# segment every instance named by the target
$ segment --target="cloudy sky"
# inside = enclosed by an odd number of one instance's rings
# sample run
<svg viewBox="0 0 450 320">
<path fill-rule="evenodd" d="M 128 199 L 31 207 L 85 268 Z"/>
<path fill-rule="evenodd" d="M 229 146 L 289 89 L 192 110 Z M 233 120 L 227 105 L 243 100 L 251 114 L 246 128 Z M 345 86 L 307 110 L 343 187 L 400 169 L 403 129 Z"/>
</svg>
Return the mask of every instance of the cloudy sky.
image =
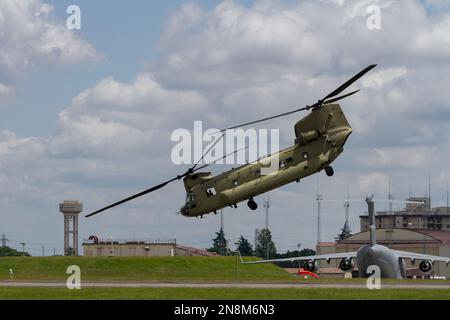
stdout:
<svg viewBox="0 0 450 320">
<path fill-rule="evenodd" d="M 396 199 L 405 199 L 408 195 L 423 196 L 427 193 L 428 175 L 432 177 L 432 197 L 435 205 L 446 205 L 446 184 L 450 179 L 450 6 L 447 0 L 416 0 L 224 1 L 175 1 L 160 3 L 145 1 L 80 1 L 0 0 L 0 234 L 6 234 L 14 248 L 24 241 L 32 254 L 40 255 L 42 245 L 48 251 L 62 252 L 62 217 L 57 204 L 64 199 L 80 199 L 88 212 L 154 185 L 183 171 L 186 167 L 172 164 L 170 153 L 175 144 L 169 137 L 176 128 L 192 129 L 194 120 L 201 120 L 207 128 L 220 128 L 289 110 L 315 102 L 368 64 L 377 63 L 378 67 L 353 87 L 362 89 L 360 93 L 344 101 L 342 105 L 354 130 L 341 157 L 334 163 L 335 175 L 331 178 L 319 174 L 271 192 L 270 225 L 277 247 L 281 250 L 314 247 L 316 239 L 316 212 L 314 200 L 317 186 L 325 199 L 342 199 L 347 188 L 352 198 L 363 198 L 368 191 L 385 199 L 389 182 Z M 81 239 L 93 234 L 100 237 L 127 238 L 176 238 L 179 243 L 207 248 L 219 226 L 219 217 L 212 215 L 200 219 L 175 216 L 184 199 L 183 184 L 172 183 L 169 187 L 90 219 L 80 219 Z M 244 202 L 238 209 L 225 209 L 225 232 L 231 240 L 243 235 L 253 240 L 254 230 L 264 225 L 263 199 L 259 196 L 260 210 L 250 213 Z M 322 241 L 333 240 L 344 222 L 344 209 L 341 202 L 323 203 Z M 281 147 L 289 146 L 294 140 L 293 126 L 301 114 L 263 124 L 261 128 L 280 128 Z M 67 8 L 71 3 L 81 7 L 81 30 L 66 29 Z M 377 5 L 381 14 L 381 29 L 369 29 L 367 7 Z M 359 216 L 365 209 L 363 204 L 353 203 L 350 209 L 350 224 L 353 231 L 359 231 Z M 226 168 L 215 165 L 212 169 L 216 174 Z M 386 210 L 387 204 L 378 204 L 377 209 Z"/>
</svg>

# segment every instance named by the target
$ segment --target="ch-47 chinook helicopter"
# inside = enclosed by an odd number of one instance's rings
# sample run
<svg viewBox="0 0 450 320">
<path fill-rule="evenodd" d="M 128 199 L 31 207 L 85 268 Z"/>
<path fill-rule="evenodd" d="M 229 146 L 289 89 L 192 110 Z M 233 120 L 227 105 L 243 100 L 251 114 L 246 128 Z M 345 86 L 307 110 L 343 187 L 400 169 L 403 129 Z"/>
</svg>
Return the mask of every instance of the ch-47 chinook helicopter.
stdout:
<svg viewBox="0 0 450 320">
<path fill-rule="evenodd" d="M 358 90 L 339 96 L 338 95 L 377 65 L 370 65 L 364 69 L 319 101 L 309 106 L 258 120 L 249 122 L 221 130 L 222 138 L 227 130 L 234 129 L 293 114 L 298 112 L 312 110 L 309 114 L 297 122 L 294 127 L 296 137 L 294 145 L 269 156 L 233 169 L 213 177 L 212 172 L 198 172 L 210 164 L 197 166 L 209 151 L 209 149 L 197 163 L 182 174 L 162 183 L 91 213 L 85 216 L 89 217 L 164 187 L 171 182 L 183 179 L 186 192 L 186 201 L 179 211 L 183 216 L 196 217 L 214 212 L 228 206 L 237 207 L 237 203 L 247 200 L 248 207 L 252 210 L 257 210 L 257 203 L 253 200 L 256 196 L 303 178 L 323 170 L 329 176 L 335 174 L 331 164 L 343 151 L 343 147 L 352 130 L 339 104 L 334 103 L 358 92 Z M 279 168 L 275 172 L 265 175 L 261 175 L 261 169 L 270 163 L 274 156 L 279 160 Z"/>
</svg>

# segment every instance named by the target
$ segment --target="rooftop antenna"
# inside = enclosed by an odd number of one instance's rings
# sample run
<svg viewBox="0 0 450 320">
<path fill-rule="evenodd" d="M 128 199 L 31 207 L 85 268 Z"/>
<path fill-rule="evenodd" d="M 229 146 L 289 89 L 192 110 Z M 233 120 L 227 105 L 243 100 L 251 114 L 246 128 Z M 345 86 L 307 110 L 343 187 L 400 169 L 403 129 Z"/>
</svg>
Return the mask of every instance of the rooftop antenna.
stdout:
<svg viewBox="0 0 450 320">
<path fill-rule="evenodd" d="M 391 193 L 391 189 L 390 187 L 391 185 L 390 180 L 389 178 L 388 185 L 388 192 L 389 208 L 389 214 L 392 215 L 393 213 L 393 203 L 392 199 L 393 201 L 395 198 L 394 194 Z"/>
<path fill-rule="evenodd" d="M 428 191 L 428 196 L 429 200 L 428 205 L 428 209 L 431 210 L 431 175 L 429 172 Z"/>
</svg>

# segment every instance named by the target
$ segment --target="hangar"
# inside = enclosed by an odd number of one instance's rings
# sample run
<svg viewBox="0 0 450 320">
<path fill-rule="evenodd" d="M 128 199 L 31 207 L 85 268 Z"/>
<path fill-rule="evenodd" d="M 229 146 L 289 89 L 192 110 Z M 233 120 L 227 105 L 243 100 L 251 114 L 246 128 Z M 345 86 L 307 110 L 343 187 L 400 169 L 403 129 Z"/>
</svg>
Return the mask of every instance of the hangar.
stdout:
<svg viewBox="0 0 450 320">
<path fill-rule="evenodd" d="M 423 229 L 403 229 L 390 228 L 388 229 L 377 229 L 376 232 L 377 243 L 388 247 L 392 249 L 417 253 L 440 256 L 450 257 L 450 231 Z M 343 252 L 356 251 L 363 245 L 369 243 L 370 231 L 364 231 L 350 236 L 346 239 L 335 242 L 323 242 L 318 245 L 316 249 L 318 254 L 337 253 Z M 431 273 L 434 276 L 441 276 L 450 277 L 450 267 L 447 267 L 445 263 L 435 263 Z M 405 266 L 409 277 L 416 276 L 425 276 L 418 268 L 418 263 L 412 264 L 408 261 Z M 325 261 L 319 266 L 324 268 L 333 267 L 338 267 L 339 261 L 331 261 L 329 265 Z"/>
</svg>

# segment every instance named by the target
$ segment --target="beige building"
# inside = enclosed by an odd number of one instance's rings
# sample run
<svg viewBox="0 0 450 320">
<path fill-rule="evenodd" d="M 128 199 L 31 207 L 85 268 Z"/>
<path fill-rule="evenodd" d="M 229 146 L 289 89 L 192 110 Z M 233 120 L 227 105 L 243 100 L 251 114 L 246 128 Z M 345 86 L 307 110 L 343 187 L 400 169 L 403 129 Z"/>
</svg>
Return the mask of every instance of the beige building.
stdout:
<svg viewBox="0 0 450 320">
<path fill-rule="evenodd" d="M 410 201 L 422 201 L 424 204 L 408 203 L 404 210 L 388 212 L 389 211 L 378 211 L 375 216 L 376 227 L 381 229 L 400 228 L 422 229 L 443 230 L 450 230 L 450 208 L 446 207 L 441 207 L 431 208 L 431 204 L 429 198 L 416 198 L 418 197 L 406 199 Z M 368 215 L 360 215 L 360 230 L 363 231 L 369 230 L 369 222 Z"/>
<path fill-rule="evenodd" d="M 191 247 L 177 245 L 175 239 L 133 240 L 99 240 L 96 236 L 92 236 L 82 244 L 85 257 L 111 257 L 115 256 L 122 257 L 158 257 L 181 256 L 213 256 L 217 254 L 202 249 Z"/>
<path fill-rule="evenodd" d="M 384 245 L 392 249 L 439 256 L 450 257 L 450 231 L 414 229 L 404 229 L 388 228 L 386 229 L 377 229 L 376 234 L 377 244 Z M 347 252 L 352 251 L 356 251 L 362 246 L 369 243 L 370 234 L 368 230 L 353 235 L 344 240 L 333 243 L 333 242 L 320 243 L 316 250 L 322 254 Z M 450 267 L 447 267 L 445 263 L 435 263 L 433 270 L 433 274 L 437 276 L 443 276 L 450 277 Z M 409 260 L 405 265 L 407 270 L 407 275 L 421 275 L 417 263 L 413 266 Z M 323 262 L 319 265 L 322 267 L 337 267 L 340 261 L 336 260 L 329 263 Z"/>
</svg>

